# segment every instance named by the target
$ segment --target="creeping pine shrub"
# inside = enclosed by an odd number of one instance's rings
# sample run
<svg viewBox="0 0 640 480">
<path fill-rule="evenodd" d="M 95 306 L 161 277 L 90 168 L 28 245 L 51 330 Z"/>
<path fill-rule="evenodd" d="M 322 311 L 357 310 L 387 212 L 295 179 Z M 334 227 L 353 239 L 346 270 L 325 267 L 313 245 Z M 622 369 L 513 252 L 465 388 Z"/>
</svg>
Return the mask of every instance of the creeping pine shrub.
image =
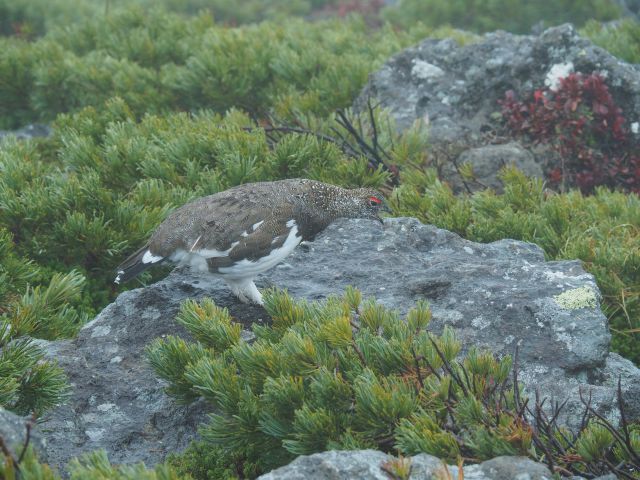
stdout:
<svg viewBox="0 0 640 480">
<path fill-rule="evenodd" d="M 241 325 L 232 322 L 228 312 L 207 299 L 201 302 L 189 301 L 183 304 L 177 320 L 191 332 L 196 341 L 188 342 L 177 337 L 156 340 L 148 350 L 149 360 L 159 375 L 170 382 L 168 393 L 185 402 L 203 396 L 217 411 L 201 431 L 204 441 L 219 447 L 230 465 L 239 465 L 243 468 L 236 475 L 251 477 L 287 463 L 296 456 L 332 449 L 376 448 L 389 451 L 395 448 L 408 454 L 424 451 L 451 460 L 462 454 L 456 436 L 445 428 L 448 392 L 457 388 L 449 376 L 437 374 L 445 362 L 453 362 L 461 347 L 449 328 L 438 338 L 425 331 L 431 315 L 427 305 L 422 302 L 401 321 L 398 314 L 372 302 L 361 303 L 361 293 L 350 288 L 343 298 L 333 298 L 322 304 L 295 302 L 286 293 L 273 291 L 265 296 L 265 306 L 274 321 L 271 326 L 253 326 L 256 341 L 249 343 L 241 339 Z M 461 412 L 471 408 L 483 410 L 481 403 L 493 385 L 506 379 L 511 363 L 508 358 L 498 361 L 489 354 L 473 351 L 464 363 L 475 384 L 473 399 L 456 406 Z M 473 449 L 473 456 L 484 456 L 496 452 L 525 454 L 530 445 L 529 433 L 505 416 L 497 428 L 487 430 L 484 452 Z M 479 424 L 469 422 L 466 432 L 471 437 L 478 435 Z M 510 430 L 513 436 L 508 441 L 501 437 L 501 429 Z"/>
<path fill-rule="evenodd" d="M 62 402 L 67 396 L 69 390 L 66 377 L 61 369 L 51 361 L 44 359 L 44 351 L 29 339 L 11 337 L 10 322 L 5 318 L 1 318 L 0 326 L 0 407 L 14 412 L 20 415 L 25 415 L 33 413 L 37 415 Z"/>
<path fill-rule="evenodd" d="M 569 22 L 579 26 L 592 19 L 607 21 L 619 18 L 621 14 L 618 4 L 611 0 L 558 0 L 551 2 L 543 0 L 402 0 L 382 10 L 382 17 L 395 25 L 409 27 L 419 21 L 429 26 L 451 25 L 456 28 L 477 32 L 485 32 L 501 29 L 516 33 L 528 34 L 534 26 L 541 23 L 547 27 Z"/>
<path fill-rule="evenodd" d="M 468 239 L 481 242 L 489 242 L 510 238 L 536 243 L 544 250 L 547 260 L 581 259 L 586 270 L 593 274 L 604 297 L 602 307 L 609 320 L 613 335 L 613 349 L 640 364 L 640 349 L 638 345 L 640 326 L 640 244 L 640 200 L 637 195 L 613 192 L 597 187 L 593 195 L 586 196 L 577 191 L 561 194 L 546 194 L 541 181 L 527 178 L 515 169 L 509 168 L 502 171 L 501 178 L 504 184 L 504 194 L 500 195 L 488 190 L 468 196 L 455 196 L 449 187 L 435 180 L 429 175 L 405 177 L 404 182 L 390 197 L 395 214 L 415 216 L 423 221 L 455 232 Z"/>
<path fill-rule="evenodd" d="M 609 423 L 588 422 L 578 438 L 537 416 L 538 427 L 522 414 L 526 406 L 517 387 L 506 386 L 511 377 L 511 357 L 497 359 L 490 353 L 472 348 L 462 359 L 458 358 L 461 347 L 452 330 L 446 327 L 439 337 L 426 331 L 432 315 L 426 302 L 420 302 L 403 318 L 373 301 L 362 301 L 360 292 L 349 287 L 342 298 L 333 297 L 320 304 L 293 300 L 284 292 L 272 290 L 265 295 L 265 307 L 272 320 L 272 325 L 253 325 L 254 340 L 244 341 L 239 324 L 233 322 L 227 310 L 217 306 L 209 299 L 184 302 L 176 320 L 192 334 L 194 342 L 172 336 L 152 342 L 146 353 L 156 372 L 169 383 L 168 392 L 184 403 L 203 396 L 215 410 L 200 431 L 203 440 L 187 451 L 185 462 L 174 456 L 171 463 L 197 473 L 197 478 L 250 478 L 291 461 L 295 456 L 333 449 L 344 450 L 372 448 L 404 455 L 428 453 L 453 464 L 460 459 L 480 461 L 502 455 L 523 455 L 561 467 L 561 471 L 597 473 L 637 467 L 637 459 L 629 460 L 640 446 L 640 438 L 628 427 L 617 433 Z M 530 409 L 539 413 L 539 403 Z M 400 472 L 407 466 L 397 465 Z M 628 435 L 634 440 L 621 440 Z"/>
<path fill-rule="evenodd" d="M 84 0 L 0 0 L 0 35 L 12 35 L 24 38 L 33 38 L 64 26 L 81 24 L 91 19 L 99 18 L 103 21 L 113 15 L 132 7 L 149 16 L 158 11 L 172 12 L 181 16 L 192 15 L 204 12 L 221 24 L 236 25 L 259 22 L 265 20 L 283 20 L 298 16 L 307 16 L 314 10 L 323 9 L 337 3 L 337 0 L 244 0 L 240 2 L 233 0 L 112 0 L 105 1 Z"/>
<path fill-rule="evenodd" d="M 48 339 L 73 335 L 86 319 L 71 306 L 79 295 L 85 279 L 74 271 L 66 275 L 54 274 L 48 285 L 32 285 L 38 282 L 39 270 L 35 264 L 16 255 L 11 235 L 0 227 L 0 407 L 25 415 L 31 413 L 40 414 L 64 400 L 68 392 L 65 373 L 53 362 L 45 359 L 44 351 L 26 336 Z"/>
<path fill-rule="evenodd" d="M 191 476 L 177 473 L 176 469 L 166 464 L 159 464 L 153 469 L 147 469 L 143 463 L 131 465 L 111 465 L 104 451 L 97 451 L 83 455 L 78 459 L 73 459 L 68 466 L 69 476 L 65 477 L 74 480 L 192 480 Z M 22 456 L 24 445 L 16 445 L 14 451 L 9 450 L 9 455 L 4 451 L 0 451 L 0 478 L 8 480 L 18 480 L 22 479 L 37 480 L 62 480 L 61 476 L 46 464 L 39 461 L 31 446 L 27 445 Z"/>
<path fill-rule="evenodd" d="M 553 184 L 566 183 L 578 186 L 583 192 L 591 193 L 596 186 L 605 186 L 640 193 L 640 156 L 637 143 L 630 138 L 621 107 L 617 106 L 607 87 L 604 78 L 597 74 L 585 75 L 578 73 L 572 73 L 565 78 L 560 79 L 558 87 L 535 91 L 531 100 L 517 101 L 514 91 L 508 91 L 502 103 L 502 111 L 508 127 L 513 133 L 526 136 L 534 142 L 552 145 L 560 157 L 561 165 L 549 165 L 548 178 Z"/>
<path fill-rule="evenodd" d="M 348 107 L 366 82 L 368 75 L 394 53 L 428 35 L 439 37 L 447 36 L 451 30 L 428 30 L 421 24 L 410 30 L 396 30 L 389 27 L 372 30 L 359 18 L 313 22 L 293 18 L 285 23 L 264 23 L 233 28 L 216 24 L 205 14 L 189 18 L 156 10 L 129 8 L 104 16 L 90 17 L 69 27 L 55 29 L 34 43 L 14 38 L 0 40 L 0 128 L 17 128 L 29 122 L 52 120 L 59 113 L 76 111 L 87 106 L 101 107 L 107 99 L 118 96 L 126 100 L 137 119 L 148 113 L 208 109 L 223 113 L 232 108 L 241 109 L 259 118 L 274 113 L 279 117 L 289 119 L 310 115 L 327 116 L 336 109 Z M 457 34 L 456 38 L 462 41 L 472 35 Z"/>
<path fill-rule="evenodd" d="M 582 35 L 588 38 L 597 45 L 605 49 L 616 57 L 629 63 L 640 63 L 640 22 L 627 18 L 613 23 L 603 23 L 593 20 L 588 22 L 580 31 Z"/>
</svg>

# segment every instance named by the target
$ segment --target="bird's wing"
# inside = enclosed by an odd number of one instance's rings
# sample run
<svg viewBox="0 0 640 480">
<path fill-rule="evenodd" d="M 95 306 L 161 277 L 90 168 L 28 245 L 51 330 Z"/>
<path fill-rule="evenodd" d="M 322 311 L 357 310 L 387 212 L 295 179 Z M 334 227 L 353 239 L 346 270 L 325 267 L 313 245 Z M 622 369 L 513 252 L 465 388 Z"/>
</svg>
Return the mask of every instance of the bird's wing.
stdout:
<svg viewBox="0 0 640 480">
<path fill-rule="evenodd" d="M 229 248 L 228 255 L 207 258 L 210 269 L 216 269 L 230 266 L 243 260 L 254 262 L 268 256 L 271 251 L 279 249 L 285 245 L 294 245 L 291 249 L 300 242 L 301 238 L 297 233 L 297 226 L 291 215 L 287 215 L 280 209 L 277 216 L 270 213 L 264 220 L 253 224 L 255 228 L 250 232 L 244 231 L 239 240 L 234 241 Z"/>
<path fill-rule="evenodd" d="M 282 233 L 277 225 L 275 212 L 281 213 L 293 208 L 285 202 L 276 203 L 271 191 L 258 189 L 249 191 L 239 195 L 231 191 L 198 199 L 177 209 L 159 226 L 152 236 L 149 243 L 151 254 L 169 258 L 177 251 L 196 253 L 205 258 L 228 258 L 233 251 L 233 258 L 240 252 L 254 247 L 259 248 L 265 241 L 259 233 L 273 232 L 275 236 Z"/>
</svg>

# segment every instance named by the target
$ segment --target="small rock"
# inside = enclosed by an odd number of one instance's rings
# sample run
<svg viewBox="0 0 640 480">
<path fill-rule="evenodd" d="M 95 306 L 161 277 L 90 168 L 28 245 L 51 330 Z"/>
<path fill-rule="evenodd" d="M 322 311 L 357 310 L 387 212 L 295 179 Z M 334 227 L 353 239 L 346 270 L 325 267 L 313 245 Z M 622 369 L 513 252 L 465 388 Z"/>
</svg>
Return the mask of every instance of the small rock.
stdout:
<svg viewBox="0 0 640 480">
<path fill-rule="evenodd" d="M 465 163 L 472 166 L 474 179 L 463 179 L 451 163 L 443 165 L 443 174 L 452 185 L 454 192 L 467 191 L 473 192 L 485 188 L 491 188 L 500 194 L 503 190 L 502 182 L 497 178 L 500 169 L 508 165 L 513 165 L 530 177 L 543 178 L 543 171 L 541 167 L 536 161 L 534 155 L 515 141 L 507 144 L 495 145 L 489 145 L 466 150 L 458 158 L 456 164 L 461 168 Z"/>
<path fill-rule="evenodd" d="M 387 480 L 391 477 L 382 468 L 387 462 L 395 460 L 393 456 L 374 450 L 360 450 L 358 451 L 330 451 L 299 457 L 289 464 L 259 477 L 258 480 Z M 523 457 L 498 457 L 480 464 L 463 467 L 463 474 L 459 475 L 457 466 L 448 465 L 436 457 L 424 453 L 410 458 L 412 469 L 408 480 L 426 480 L 444 478 L 463 478 L 471 480 L 550 480 L 552 476 L 546 466 Z"/>
</svg>

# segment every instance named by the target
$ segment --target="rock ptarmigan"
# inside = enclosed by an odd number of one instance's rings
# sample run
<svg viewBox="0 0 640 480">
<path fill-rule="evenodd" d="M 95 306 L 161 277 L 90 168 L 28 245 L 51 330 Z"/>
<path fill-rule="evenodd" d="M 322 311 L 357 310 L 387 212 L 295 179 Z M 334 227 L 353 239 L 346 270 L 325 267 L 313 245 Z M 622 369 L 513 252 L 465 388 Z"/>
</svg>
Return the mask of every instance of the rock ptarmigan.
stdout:
<svg viewBox="0 0 640 480">
<path fill-rule="evenodd" d="M 197 199 L 175 210 L 157 228 L 146 245 L 132 255 L 118 267 L 116 283 L 126 282 L 151 266 L 166 262 L 181 265 L 188 265 L 193 269 L 218 275 L 226 281 L 232 291 L 242 302 L 262 304 L 262 297 L 254 283 L 255 277 L 279 263 L 303 240 L 311 240 L 337 218 L 366 218 L 381 221 L 379 214 L 381 210 L 388 211 L 384 197 L 377 191 L 368 188 L 348 189 L 308 179 L 291 179 L 278 181 L 244 184 L 219 193 Z"/>
</svg>

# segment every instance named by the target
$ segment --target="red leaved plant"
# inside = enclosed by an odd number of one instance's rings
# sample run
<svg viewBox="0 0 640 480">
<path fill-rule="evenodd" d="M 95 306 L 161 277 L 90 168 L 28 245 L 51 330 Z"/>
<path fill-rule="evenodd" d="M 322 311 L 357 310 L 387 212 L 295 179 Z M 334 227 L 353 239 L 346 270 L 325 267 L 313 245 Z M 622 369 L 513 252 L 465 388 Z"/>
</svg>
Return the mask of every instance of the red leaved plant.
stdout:
<svg viewBox="0 0 640 480">
<path fill-rule="evenodd" d="M 519 101 L 512 89 L 506 92 L 504 100 L 500 101 L 503 117 L 512 133 L 528 137 L 532 142 L 552 145 L 558 154 L 561 164 L 547 166 L 547 176 L 550 183 L 576 185 L 585 193 L 589 193 L 601 185 L 640 193 L 640 154 L 637 149 L 638 145 L 629 134 L 621 108 L 617 106 L 602 76 L 598 74 L 584 75 L 580 73 L 573 73 L 559 80 L 558 87 L 535 91 L 529 101 Z"/>
</svg>

